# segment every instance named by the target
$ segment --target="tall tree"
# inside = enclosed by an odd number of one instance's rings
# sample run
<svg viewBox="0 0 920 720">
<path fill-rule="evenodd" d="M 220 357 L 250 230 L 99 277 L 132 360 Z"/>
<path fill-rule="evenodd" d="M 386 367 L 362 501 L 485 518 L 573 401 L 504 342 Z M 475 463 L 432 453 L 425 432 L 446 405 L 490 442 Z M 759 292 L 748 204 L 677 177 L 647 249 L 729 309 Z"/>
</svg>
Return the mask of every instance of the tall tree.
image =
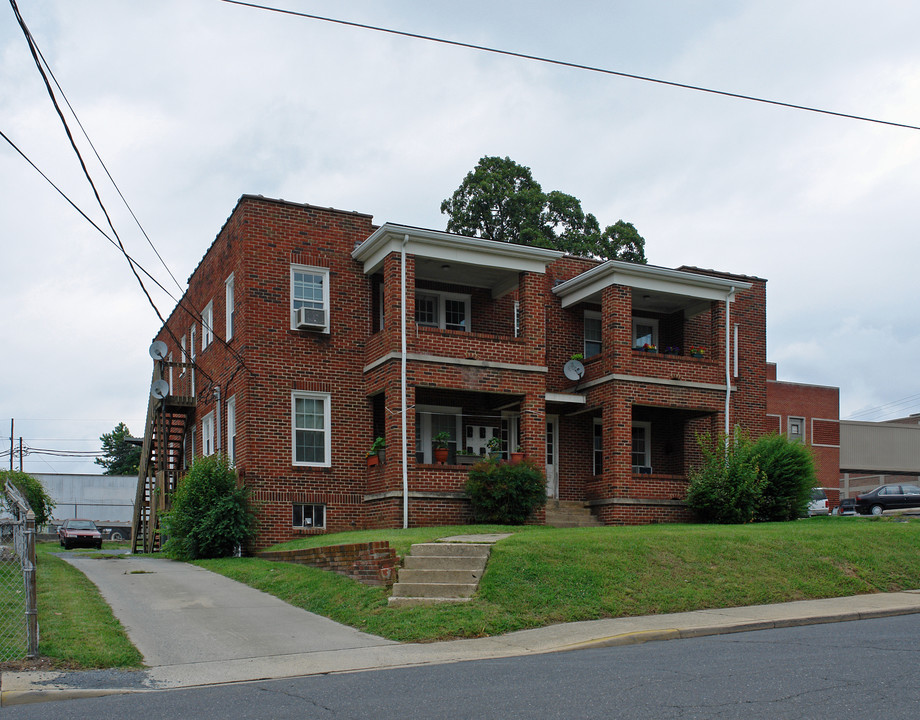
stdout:
<svg viewBox="0 0 920 720">
<path fill-rule="evenodd" d="M 453 195 L 441 202 L 441 212 L 448 215 L 447 231 L 460 234 L 513 243 L 557 249 L 579 256 L 623 260 L 645 264 L 644 240 L 633 225 L 622 220 L 602 230 L 594 214 L 585 213 L 578 198 L 559 191 L 544 192 L 529 169 L 508 158 L 484 156 L 468 174 Z"/>
<path fill-rule="evenodd" d="M 128 441 L 130 430 L 123 422 L 119 422 L 111 433 L 105 433 L 100 438 L 104 456 L 95 459 L 95 463 L 105 468 L 103 475 L 137 475 L 140 459 L 141 447 Z"/>
</svg>

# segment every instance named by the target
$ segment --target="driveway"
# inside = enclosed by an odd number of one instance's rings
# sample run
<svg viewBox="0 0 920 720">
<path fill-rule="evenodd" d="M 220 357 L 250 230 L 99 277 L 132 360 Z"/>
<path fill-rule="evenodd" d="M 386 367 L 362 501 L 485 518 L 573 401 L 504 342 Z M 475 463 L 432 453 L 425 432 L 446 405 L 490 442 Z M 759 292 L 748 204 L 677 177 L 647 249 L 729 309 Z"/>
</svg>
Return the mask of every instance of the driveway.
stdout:
<svg viewBox="0 0 920 720">
<path fill-rule="evenodd" d="M 61 553 L 63 558 L 82 572 L 97 586 L 149 666 L 164 666 L 264 658 L 338 650 L 376 647 L 395 643 L 337 623 L 324 617 L 293 607 L 272 596 L 196 566 L 158 557 L 126 556 L 115 559 L 96 559 Z"/>
</svg>

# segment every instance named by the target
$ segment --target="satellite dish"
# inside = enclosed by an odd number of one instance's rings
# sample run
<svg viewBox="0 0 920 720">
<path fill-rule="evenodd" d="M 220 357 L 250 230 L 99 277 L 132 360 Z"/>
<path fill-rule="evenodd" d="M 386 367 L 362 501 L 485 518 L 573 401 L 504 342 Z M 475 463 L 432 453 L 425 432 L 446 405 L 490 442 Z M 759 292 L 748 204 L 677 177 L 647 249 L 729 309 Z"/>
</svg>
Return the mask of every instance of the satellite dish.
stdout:
<svg viewBox="0 0 920 720">
<path fill-rule="evenodd" d="M 168 348 L 165 342 L 157 340 L 150 345 L 149 352 L 150 357 L 154 360 L 164 360 L 167 356 L 168 352 Z"/>
<path fill-rule="evenodd" d="M 568 379 L 572 381 L 579 381 L 583 376 L 585 372 L 583 364 L 578 360 L 573 359 L 566 362 L 563 368 L 563 372 Z"/>
<path fill-rule="evenodd" d="M 163 379 L 153 382 L 151 389 L 151 395 L 156 399 L 164 399 L 169 393 L 169 382 Z"/>
</svg>

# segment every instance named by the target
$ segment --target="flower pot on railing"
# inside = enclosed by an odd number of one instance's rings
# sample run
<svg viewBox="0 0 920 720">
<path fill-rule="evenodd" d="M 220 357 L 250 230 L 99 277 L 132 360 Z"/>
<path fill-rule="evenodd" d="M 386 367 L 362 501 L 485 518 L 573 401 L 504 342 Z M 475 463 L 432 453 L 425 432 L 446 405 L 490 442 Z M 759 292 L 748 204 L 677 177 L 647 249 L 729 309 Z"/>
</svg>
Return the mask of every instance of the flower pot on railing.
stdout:
<svg viewBox="0 0 920 720">
<path fill-rule="evenodd" d="M 696 358 L 705 358 L 705 349 L 701 348 L 691 347 L 690 352 L 691 357 Z"/>
<path fill-rule="evenodd" d="M 516 464 L 522 461 L 525 457 L 525 453 L 522 451 L 515 451 L 510 453 L 510 460 L 511 464 Z"/>
<path fill-rule="evenodd" d="M 440 464 L 445 464 L 447 461 L 449 452 L 447 448 L 433 448 L 433 455 L 435 463 Z"/>
</svg>

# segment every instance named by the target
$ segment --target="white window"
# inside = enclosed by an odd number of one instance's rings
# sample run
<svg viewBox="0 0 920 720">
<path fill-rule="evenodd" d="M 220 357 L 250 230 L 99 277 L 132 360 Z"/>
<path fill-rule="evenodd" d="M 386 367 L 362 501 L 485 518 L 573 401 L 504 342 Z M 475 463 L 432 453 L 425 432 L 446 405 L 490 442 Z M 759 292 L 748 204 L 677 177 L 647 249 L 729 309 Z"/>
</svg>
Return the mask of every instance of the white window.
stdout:
<svg viewBox="0 0 920 720">
<path fill-rule="evenodd" d="M 595 417 L 593 425 L 593 475 L 601 475 L 603 471 L 603 446 L 602 442 L 603 436 L 603 430 L 602 419 Z"/>
<path fill-rule="evenodd" d="M 173 366 L 174 356 L 172 352 L 170 352 L 167 358 L 168 372 L 169 394 L 172 395 L 174 394 L 174 370 Z"/>
<path fill-rule="evenodd" d="M 658 319 L 638 318 L 634 317 L 632 320 L 633 334 L 633 347 L 640 349 L 646 345 L 658 347 Z"/>
<path fill-rule="evenodd" d="M 416 299 L 416 322 L 420 325 L 452 330 L 470 331 L 470 295 L 453 293 L 443 293 L 431 291 L 417 292 Z"/>
<path fill-rule="evenodd" d="M 209 456 L 214 453 L 214 412 L 206 414 L 202 420 L 202 455 Z"/>
<path fill-rule="evenodd" d="M 585 310 L 584 315 L 584 357 L 588 358 L 600 353 L 602 348 L 601 313 L 596 311 L 591 311 Z"/>
<path fill-rule="evenodd" d="M 227 402 L 226 408 L 227 428 L 227 455 L 231 463 L 235 463 L 236 411 L 236 400 L 234 394 Z"/>
<path fill-rule="evenodd" d="M 324 332 L 329 332 L 329 269 L 298 265 L 291 265 L 291 329 L 314 330 Z"/>
<path fill-rule="evenodd" d="M 315 393 L 295 391 L 292 395 L 292 452 L 294 465 L 316 466 L 327 467 L 331 465 L 330 438 L 331 415 L 330 406 L 330 395 L 325 393 Z"/>
<path fill-rule="evenodd" d="M 189 332 L 190 357 L 192 362 L 194 363 L 196 355 L 196 326 L 192 325 Z"/>
<path fill-rule="evenodd" d="M 805 419 L 801 417 L 789 417 L 787 423 L 789 440 L 793 441 L 804 442 L 805 436 Z"/>
<path fill-rule="evenodd" d="M 210 301 L 202 311 L 202 350 L 206 349 L 213 341 L 213 301 Z"/>
<path fill-rule="evenodd" d="M 513 314 L 514 326 L 514 337 L 521 337 L 520 312 L 520 301 L 516 300 L 514 302 Z"/>
<path fill-rule="evenodd" d="M 454 462 L 458 444 L 458 439 L 462 437 L 462 425 L 461 408 L 457 407 L 431 406 L 418 405 L 416 409 L 416 456 L 419 463 L 429 464 L 433 462 L 432 445 L 432 438 L 442 432 L 446 432 L 448 436 L 448 465 Z"/>
<path fill-rule="evenodd" d="M 190 451 L 189 456 L 193 462 L 195 458 L 196 446 L 196 428 L 193 424 L 190 430 Z"/>
<path fill-rule="evenodd" d="M 187 338 L 184 333 L 180 339 L 180 351 L 181 362 L 183 365 L 180 370 L 180 377 L 184 375 L 186 369 L 184 366 L 187 361 L 187 346 L 186 342 Z"/>
<path fill-rule="evenodd" d="M 325 528 L 325 506 L 321 504 L 307 504 L 293 503 L 292 524 L 294 528 Z"/>
<path fill-rule="evenodd" d="M 225 340 L 229 341 L 233 337 L 234 329 L 235 309 L 234 286 L 234 275 L 232 274 L 225 280 Z"/>
<path fill-rule="evenodd" d="M 632 463 L 634 472 L 651 472 L 651 461 L 650 448 L 651 444 L 650 435 L 650 422 L 632 422 Z"/>
</svg>

